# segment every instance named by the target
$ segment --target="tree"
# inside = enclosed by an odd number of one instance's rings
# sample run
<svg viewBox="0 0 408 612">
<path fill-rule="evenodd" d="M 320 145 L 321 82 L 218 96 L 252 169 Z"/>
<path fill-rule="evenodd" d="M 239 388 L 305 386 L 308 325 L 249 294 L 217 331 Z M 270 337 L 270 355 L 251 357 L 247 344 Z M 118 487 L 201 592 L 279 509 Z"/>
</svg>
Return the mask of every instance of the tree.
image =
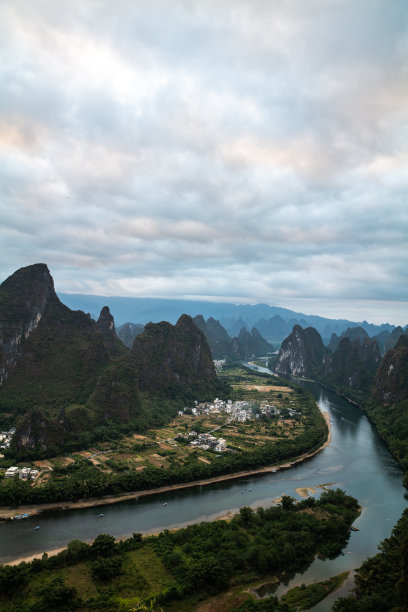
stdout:
<svg viewBox="0 0 408 612">
<path fill-rule="evenodd" d="M 289 510 L 293 509 L 295 501 L 295 499 L 290 496 L 284 495 L 283 494 L 281 501 L 281 505 L 284 510 Z"/>
<path fill-rule="evenodd" d="M 408 612 L 408 537 L 405 537 L 401 545 L 401 572 L 400 579 L 397 584 L 398 599 L 399 599 L 401 605 L 400 610 L 402 612 Z"/>
<path fill-rule="evenodd" d="M 73 587 L 69 587 L 65 585 L 61 577 L 57 577 L 50 583 L 42 587 L 39 592 L 42 597 L 42 603 L 45 610 L 66 609 L 72 609 L 74 603 L 77 595 L 77 590 Z"/>
<path fill-rule="evenodd" d="M 117 576 L 120 572 L 122 564 L 122 557 L 115 557 L 113 558 L 102 558 L 98 559 L 92 563 L 92 573 L 94 580 L 101 582 L 107 582 Z"/>
<path fill-rule="evenodd" d="M 243 523 L 247 523 L 253 518 L 254 512 L 249 506 L 245 506 L 239 509 L 241 519 Z"/>
<path fill-rule="evenodd" d="M 91 549 L 90 545 L 83 542 L 77 539 L 76 539 L 69 542 L 67 548 L 71 555 L 73 560 L 79 560 L 87 558 L 89 556 Z"/>
<path fill-rule="evenodd" d="M 112 556 L 115 552 L 116 545 L 114 537 L 106 534 L 100 534 L 94 541 L 91 547 L 93 554 L 97 557 L 107 557 Z"/>
</svg>

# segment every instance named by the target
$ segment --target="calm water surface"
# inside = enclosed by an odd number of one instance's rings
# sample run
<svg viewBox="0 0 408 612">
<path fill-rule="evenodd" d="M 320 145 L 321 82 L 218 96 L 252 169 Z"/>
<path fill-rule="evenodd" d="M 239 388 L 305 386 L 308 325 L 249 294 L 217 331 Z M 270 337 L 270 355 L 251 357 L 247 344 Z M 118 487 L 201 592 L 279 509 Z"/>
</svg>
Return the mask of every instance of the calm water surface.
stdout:
<svg viewBox="0 0 408 612">
<path fill-rule="evenodd" d="M 233 511 L 244 505 L 259 506 L 270 506 L 274 499 L 284 494 L 300 499 L 295 489 L 299 487 L 314 487 L 325 484 L 341 488 L 358 499 L 364 511 L 354 524 L 361 530 L 352 533 L 347 547 L 337 559 L 330 561 L 315 561 L 303 575 L 296 575 L 289 586 L 322 580 L 349 569 L 357 568 L 365 558 L 376 553 L 378 543 L 388 536 L 406 505 L 402 483 L 402 471 L 362 411 L 342 398 L 314 383 L 303 383 L 314 395 L 321 410 L 329 412 L 332 422 L 332 439 L 330 445 L 314 457 L 295 467 L 279 472 L 157 495 L 95 508 L 49 513 L 23 520 L 0 525 L 0 563 L 24 556 L 64 546 L 72 539 L 91 540 L 101 533 L 108 533 L 117 536 L 139 532 L 147 533 L 202 520 L 209 520 L 228 511 Z M 328 598 L 314 609 L 321 612 L 330 609 Z M 278 595 L 288 588 L 281 585 L 277 591 Z M 103 512 L 103 518 L 96 517 Z M 35 524 L 41 528 L 34 530 Z"/>
</svg>

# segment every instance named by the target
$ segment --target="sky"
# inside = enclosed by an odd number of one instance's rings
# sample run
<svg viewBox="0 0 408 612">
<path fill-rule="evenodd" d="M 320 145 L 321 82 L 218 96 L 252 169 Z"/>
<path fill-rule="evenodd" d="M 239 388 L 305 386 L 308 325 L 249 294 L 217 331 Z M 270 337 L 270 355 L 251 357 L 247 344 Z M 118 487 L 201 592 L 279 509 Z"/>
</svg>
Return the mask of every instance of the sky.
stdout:
<svg viewBox="0 0 408 612">
<path fill-rule="evenodd" d="M 0 280 L 26 264 L 47 263 L 59 292 L 197 299 L 243 303 L 264 302 L 311 314 L 378 323 L 408 324 L 408 4 L 407 0 L 92 0 L 0 0 Z"/>
</svg>

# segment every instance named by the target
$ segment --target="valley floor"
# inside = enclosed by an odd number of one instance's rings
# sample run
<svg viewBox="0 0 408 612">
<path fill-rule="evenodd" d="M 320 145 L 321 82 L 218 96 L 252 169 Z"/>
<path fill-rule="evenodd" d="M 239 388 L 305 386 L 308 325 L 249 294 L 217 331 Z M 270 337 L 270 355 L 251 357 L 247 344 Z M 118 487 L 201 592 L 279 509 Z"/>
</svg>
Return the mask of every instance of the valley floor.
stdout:
<svg viewBox="0 0 408 612">
<path fill-rule="evenodd" d="M 312 453 L 306 453 L 294 459 L 293 461 L 271 466 L 267 466 L 253 470 L 249 470 L 215 477 L 206 479 L 140 491 L 99 498 L 93 498 L 71 502 L 63 502 L 19 507 L 18 511 L 14 508 L 0 508 L 0 518 L 6 519 L 10 519 L 18 514 L 24 514 L 35 515 L 45 511 L 57 510 L 78 509 L 116 503 L 144 496 L 152 495 L 196 486 L 203 486 L 218 482 L 246 477 L 256 474 L 259 474 L 287 469 L 308 459 L 318 453 L 330 443 L 331 439 L 331 425 L 328 413 L 322 412 L 328 427 L 328 438 L 324 444 Z M 9 563 L 13 565 L 23 561 L 29 561 L 39 555 L 34 555 L 29 557 L 16 560 Z M 50 555 L 57 554 L 62 549 L 57 549 L 52 551 L 46 551 Z"/>
</svg>

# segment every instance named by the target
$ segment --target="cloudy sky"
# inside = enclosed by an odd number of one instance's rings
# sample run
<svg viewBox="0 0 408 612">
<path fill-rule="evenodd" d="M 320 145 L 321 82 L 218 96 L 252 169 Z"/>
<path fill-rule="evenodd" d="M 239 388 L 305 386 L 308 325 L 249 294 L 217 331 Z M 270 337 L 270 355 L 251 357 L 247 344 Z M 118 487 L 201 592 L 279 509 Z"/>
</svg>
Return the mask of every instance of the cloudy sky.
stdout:
<svg viewBox="0 0 408 612">
<path fill-rule="evenodd" d="M 406 325 L 408 318 L 408 2 L 404 0 L 28 0 L 0 0 L 0 280 L 19 267 L 37 262 L 47 262 L 59 291 L 111 295 L 182 297 L 252 303 L 261 301 L 313 314 Z"/>
</svg>

